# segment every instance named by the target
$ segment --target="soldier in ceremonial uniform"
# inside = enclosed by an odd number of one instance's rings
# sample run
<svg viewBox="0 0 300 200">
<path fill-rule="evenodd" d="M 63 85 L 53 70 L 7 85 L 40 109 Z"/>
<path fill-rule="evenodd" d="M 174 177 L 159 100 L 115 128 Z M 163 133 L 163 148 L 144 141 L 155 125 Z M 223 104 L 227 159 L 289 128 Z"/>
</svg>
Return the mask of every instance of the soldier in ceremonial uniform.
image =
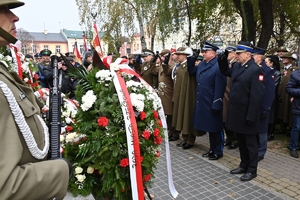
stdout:
<svg viewBox="0 0 300 200">
<path fill-rule="evenodd" d="M 167 49 L 163 49 L 160 53 L 161 60 L 159 64 L 159 68 L 158 79 L 159 82 L 158 87 L 158 92 L 157 92 L 162 101 L 162 103 L 165 115 L 167 116 L 167 120 L 169 141 L 175 141 L 179 139 L 180 131 L 178 131 L 172 126 L 173 108 L 174 104 L 172 100 L 173 94 L 174 83 L 171 76 L 172 71 L 175 66 L 176 63 L 174 61 L 170 60 L 171 52 L 171 51 Z"/>
<path fill-rule="evenodd" d="M 48 75 L 48 79 L 46 76 L 50 73 L 52 73 L 52 70 L 50 56 L 53 53 L 50 50 L 46 49 L 45 49 L 40 52 L 40 53 L 42 57 L 43 61 L 38 64 L 39 73 L 40 83 L 43 88 L 50 88 L 52 85 L 52 78 L 54 77 L 49 77 Z"/>
<path fill-rule="evenodd" d="M 298 70 L 298 67 L 294 66 L 293 63 L 293 58 L 291 52 L 287 52 L 281 56 L 282 60 L 283 66 L 281 69 L 281 75 L 282 73 L 281 81 L 279 85 L 278 92 L 281 98 L 281 103 L 279 104 L 278 115 L 279 120 L 280 118 L 281 125 L 281 129 L 280 131 L 285 133 L 289 135 L 290 131 L 291 130 L 287 127 L 292 127 L 292 105 L 290 101 L 291 97 L 286 93 L 285 88 L 290 78 L 290 76 L 294 71 Z"/>
<path fill-rule="evenodd" d="M 42 63 L 42 57 L 40 53 L 37 53 L 34 55 L 35 63 L 33 64 L 38 65 L 41 61 Z"/>
<path fill-rule="evenodd" d="M 47 156 L 49 147 L 49 136 L 48 129 L 40 115 L 40 107 L 31 88 L 30 88 L 21 80 L 16 72 L 8 72 L 6 61 L 0 61 L 0 102 L 1 106 L 0 119 L 0 164 L 1 168 L 0 189 L 0 199 L 7 200 L 28 199 L 32 200 L 53 199 L 62 200 L 66 194 L 71 170 L 71 166 L 67 161 L 62 159 L 54 160 L 47 160 Z M 13 36 L 16 32 L 16 28 L 15 23 L 20 19 L 9 10 L 23 5 L 25 3 L 15 0 L 0 1 L 0 46 L 3 47 L 10 43 L 14 43 L 16 40 Z"/>
<path fill-rule="evenodd" d="M 229 95 L 229 106 L 227 112 L 227 116 L 226 125 L 228 129 L 233 131 L 236 133 L 239 146 L 240 156 L 241 161 L 239 167 L 229 172 L 232 174 L 245 174 L 239 179 L 242 181 L 249 181 L 257 176 L 258 156 L 258 148 L 259 146 L 257 136 L 259 126 L 261 105 L 265 88 L 265 77 L 263 68 L 259 67 L 254 61 L 251 54 L 253 51 L 252 43 L 240 41 L 238 44 L 236 52 L 237 54 L 237 62 L 229 69 L 227 58 L 228 53 L 226 50 L 223 56 L 220 56 L 218 60 L 220 69 L 222 74 L 231 78 L 231 89 Z"/>
<path fill-rule="evenodd" d="M 153 51 L 152 51 L 148 49 L 143 49 L 144 54 L 142 54 L 144 61 L 141 65 L 138 65 L 138 61 L 136 66 L 135 64 L 135 66 L 137 71 L 140 72 L 141 77 L 151 86 L 155 89 L 159 88 L 158 87 L 158 76 L 159 66 L 156 65 L 156 62 L 157 58 Z"/>
<path fill-rule="evenodd" d="M 200 131 L 196 131 L 193 127 L 193 117 L 195 105 L 196 95 L 196 79 L 195 75 L 190 75 L 187 70 L 187 56 L 192 56 L 193 52 L 191 48 L 179 47 L 175 53 L 178 55 L 177 59 L 178 63 L 172 72 L 172 75 L 174 82 L 173 100 L 174 104 L 173 113 L 172 126 L 174 126 L 177 131 L 181 131 L 183 139 L 181 143 L 177 144 L 178 147 L 182 147 L 184 149 L 188 149 L 193 148 L 196 137 L 196 135 L 200 135 Z"/>
</svg>

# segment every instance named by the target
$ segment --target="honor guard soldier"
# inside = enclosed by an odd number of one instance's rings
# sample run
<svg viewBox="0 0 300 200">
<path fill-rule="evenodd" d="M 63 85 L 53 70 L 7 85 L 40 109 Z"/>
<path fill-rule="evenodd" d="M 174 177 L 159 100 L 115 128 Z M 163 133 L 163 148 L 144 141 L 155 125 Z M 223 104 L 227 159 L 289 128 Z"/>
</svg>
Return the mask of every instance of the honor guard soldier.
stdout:
<svg viewBox="0 0 300 200">
<path fill-rule="evenodd" d="M 47 126 L 40 116 L 40 107 L 32 90 L 21 80 L 16 72 L 8 70 L 7 66 L 8 64 L 1 60 L 0 63 L 0 102 L 1 106 L 0 119 L 0 164 L 1 168 L 0 189 L 0 199 L 7 200 L 28 199 L 32 200 L 51 199 L 61 200 L 65 197 L 72 168 L 70 164 L 65 160 L 61 159 L 53 160 L 47 160 L 49 145 L 49 135 Z M 16 28 L 15 23 L 20 19 L 10 10 L 25 4 L 16 0 L 1 0 L 0 5 L 0 46 L 4 47 L 10 43 L 15 43 L 17 40 L 12 36 L 16 34 Z"/>
<path fill-rule="evenodd" d="M 40 52 L 43 61 L 38 65 L 39 71 L 39 73 L 40 83 L 43 88 L 50 88 L 52 85 L 52 81 L 53 77 L 47 76 L 50 73 L 52 73 L 52 70 L 50 57 L 52 53 L 50 50 L 46 49 L 45 49 Z"/>
<path fill-rule="evenodd" d="M 265 76 L 263 68 L 258 66 L 254 61 L 251 54 L 253 53 L 253 48 L 252 43 L 240 41 L 238 44 L 236 52 L 237 54 L 237 62 L 229 69 L 227 58 L 229 51 L 225 51 L 224 55 L 219 57 L 218 60 L 221 73 L 226 76 L 231 77 L 231 88 L 229 96 L 229 106 L 227 112 L 226 127 L 236 133 L 239 146 L 240 156 L 241 161 L 239 167 L 229 172 L 232 174 L 245 174 L 239 179 L 242 181 L 249 181 L 257 176 L 258 156 L 258 148 L 259 146 L 257 138 L 257 134 L 259 126 L 261 105 L 265 88 Z"/>
</svg>

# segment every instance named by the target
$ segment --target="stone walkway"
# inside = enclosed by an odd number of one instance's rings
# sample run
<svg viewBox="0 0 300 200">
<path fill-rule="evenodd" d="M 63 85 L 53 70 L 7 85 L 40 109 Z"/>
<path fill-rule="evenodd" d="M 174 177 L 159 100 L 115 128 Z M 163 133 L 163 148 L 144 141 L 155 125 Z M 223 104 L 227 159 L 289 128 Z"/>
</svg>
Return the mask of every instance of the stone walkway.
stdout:
<svg viewBox="0 0 300 200">
<path fill-rule="evenodd" d="M 197 137 L 195 146 L 189 150 L 184 150 L 175 145 L 180 141 L 170 142 L 170 146 L 174 184 L 179 194 L 176 200 L 230 200 L 234 199 L 243 200 L 263 200 L 300 199 L 300 159 L 296 159 L 283 155 L 281 155 L 268 151 L 264 159 L 259 163 L 258 176 L 250 182 L 243 182 L 239 179 L 241 175 L 233 175 L 229 173 L 229 170 L 237 167 L 239 163 L 239 154 L 238 149 L 232 150 L 224 149 L 224 157 L 216 161 L 211 161 L 200 156 L 208 150 L 208 135 Z M 154 200 L 170 200 L 174 199 L 170 194 L 168 187 L 167 173 L 166 166 L 165 155 L 163 152 L 160 161 L 157 167 L 153 187 L 148 191 L 155 196 Z M 73 197 L 69 192 L 64 200 L 79 199 L 94 199 L 90 196 L 86 197 Z"/>
</svg>

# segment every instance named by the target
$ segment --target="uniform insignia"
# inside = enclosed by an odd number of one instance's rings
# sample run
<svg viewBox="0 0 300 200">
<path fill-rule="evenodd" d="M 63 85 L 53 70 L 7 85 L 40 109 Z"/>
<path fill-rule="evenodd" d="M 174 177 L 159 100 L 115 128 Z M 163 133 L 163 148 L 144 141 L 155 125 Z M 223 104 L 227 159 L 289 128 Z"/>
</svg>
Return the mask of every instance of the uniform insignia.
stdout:
<svg viewBox="0 0 300 200">
<path fill-rule="evenodd" d="M 243 66 L 246 68 L 249 66 L 247 65 Z"/>
<path fill-rule="evenodd" d="M 186 64 L 184 64 L 183 63 L 182 68 L 185 68 L 186 66 Z"/>
<path fill-rule="evenodd" d="M 146 67 L 144 67 L 145 72 L 148 68 Z"/>
<path fill-rule="evenodd" d="M 259 81 L 264 81 L 264 75 L 259 75 Z"/>
<path fill-rule="evenodd" d="M 23 93 L 19 95 L 20 99 L 24 99 L 26 97 L 25 94 L 23 94 Z"/>
<path fill-rule="evenodd" d="M 272 79 L 274 79 L 274 76 L 272 76 Z"/>
</svg>

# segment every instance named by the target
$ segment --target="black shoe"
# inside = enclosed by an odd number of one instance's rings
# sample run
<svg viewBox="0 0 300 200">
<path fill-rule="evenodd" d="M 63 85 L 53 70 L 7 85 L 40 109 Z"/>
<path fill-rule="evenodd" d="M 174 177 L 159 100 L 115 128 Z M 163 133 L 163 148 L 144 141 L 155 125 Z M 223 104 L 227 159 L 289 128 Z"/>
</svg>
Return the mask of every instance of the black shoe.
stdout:
<svg viewBox="0 0 300 200">
<path fill-rule="evenodd" d="M 177 147 L 181 147 L 187 144 L 185 141 L 181 141 L 183 142 L 176 144 Z"/>
<path fill-rule="evenodd" d="M 219 155 L 215 154 L 211 156 L 210 155 L 209 160 L 218 160 L 218 159 L 223 157 L 223 155 Z"/>
<path fill-rule="evenodd" d="M 259 162 L 265 158 L 263 157 L 258 157 L 258 162 Z"/>
<path fill-rule="evenodd" d="M 228 146 L 232 144 L 232 142 L 225 141 L 224 144 L 224 146 Z"/>
<path fill-rule="evenodd" d="M 242 181 L 249 181 L 258 176 L 257 175 L 256 173 L 249 173 L 249 172 L 245 174 L 239 179 Z"/>
<path fill-rule="evenodd" d="M 239 167 L 235 169 L 230 171 L 230 174 L 239 174 L 246 173 L 246 170 L 242 168 Z"/>
<path fill-rule="evenodd" d="M 235 149 L 239 146 L 236 144 L 232 144 L 228 146 L 229 151 L 230 150 Z"/>
<path fill-rule="evenodd" d="M 214 155 L 215 154 L 211 151 L 208 152 L 204 154 L 202 154 L 202 157 L 209 157 Z"/>
<path fill-rule="evenodd" d="M 179 140 L 179 137 L 171 136 L 169 139 L 169 141 L 175 141 Z"/>
<path fill-rule="evenodd" d="M 295 158 L 298 158 L 299 157 L 297 151 L 295 150 L 290 150 L 290 155 Z"/>
<path fill-rule="evenodd" d="M 183 149 L 186 150 L 184 149 L 189 149 L 193 147 L 193 145 L 189 144 L 185 144 L 186 145 L 182 146 Z"/>
</svg>

